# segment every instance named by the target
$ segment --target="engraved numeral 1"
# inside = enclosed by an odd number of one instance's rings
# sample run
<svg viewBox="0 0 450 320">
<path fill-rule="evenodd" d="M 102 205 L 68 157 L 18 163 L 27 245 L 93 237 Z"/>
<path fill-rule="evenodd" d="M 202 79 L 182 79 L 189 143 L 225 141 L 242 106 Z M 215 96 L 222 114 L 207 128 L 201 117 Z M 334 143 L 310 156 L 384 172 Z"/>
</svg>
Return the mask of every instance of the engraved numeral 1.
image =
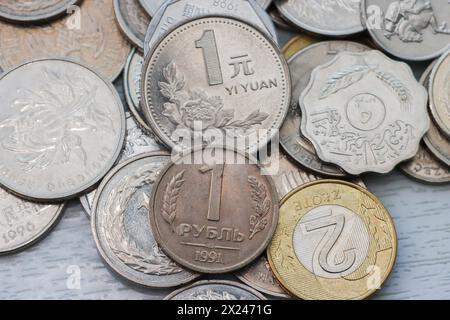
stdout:
<svg viewBox="0 0 450 320">
<path fill-rule="evenodd" d="M 222 191 L 222 185 L 224 168 L 224 164 L 220 165 L 216 165 L 212 167 L 206 167 L 199 170 L 203 173 L 212 172 L 211 175 L 209 195 L 209 205 L 207 219 L 211 221 L 220 221 L 220 211 Z"/>
<path fill-rule="evenodd" d="M 202 36 L 199 40 L 195 42 L 196 48 L 200 48 L 202 49 L 209 83 L 211 86 L 223 84 L 223 80 L 217 46 L 215 36 L 214 30 L 205 30 Z"/>
</svg>

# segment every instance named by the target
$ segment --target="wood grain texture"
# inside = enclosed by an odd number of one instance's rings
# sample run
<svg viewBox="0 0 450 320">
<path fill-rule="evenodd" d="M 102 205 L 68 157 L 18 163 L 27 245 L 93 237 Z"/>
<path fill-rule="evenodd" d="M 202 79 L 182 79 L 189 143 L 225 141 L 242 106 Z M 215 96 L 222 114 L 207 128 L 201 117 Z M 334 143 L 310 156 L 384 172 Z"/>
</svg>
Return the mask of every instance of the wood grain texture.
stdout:
<svg viewBox="0 0 450 320">
<path fill-rule="evenodd" d="M 68 206 L 60 222 L 48 236 L 32 247 L 18 254 L 0 257 L 0 299 L 161 299 L 173 290 L 152 290 L 138 287 L 124 281 L 106 267 L 97 252 L 90 228 L 90 222 L 77 201 L 72 201 Z M 399 240 L 397 263 L 391 276 L 380 291 L 372 299 L 450 299 L 450 227 L 450 185 L 440 186 L 425 185 L 410 179 L 396 171 L 386 176 L 372 175 L 363 178 L 369 190 L 379 197 L 393 217 Z M 80 270 L 80 289 L 71 287 L 73 276 L 73 270 Z M 121 92 L 122 84 L 120 79 L 115 85 Z M 284 33 L 281 38 L 285 41 L 290 35 Z M 418 75 L 423 65 L 415 66 Z M 216 278 L 235 279 L 232 275 Z"/>
</svg>

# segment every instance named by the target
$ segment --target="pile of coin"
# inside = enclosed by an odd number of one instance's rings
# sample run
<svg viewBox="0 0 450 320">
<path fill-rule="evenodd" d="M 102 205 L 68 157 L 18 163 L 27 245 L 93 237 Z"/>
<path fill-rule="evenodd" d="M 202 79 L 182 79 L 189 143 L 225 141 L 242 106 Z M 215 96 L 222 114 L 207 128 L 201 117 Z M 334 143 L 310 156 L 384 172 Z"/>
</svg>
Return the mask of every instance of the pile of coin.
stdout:
<svg viewBox="0 0 450 320">
<path fill-rule="evenodd" d="M 360 299 L 368 297 L 383 285 L 394 267 L 397 251 L 397 237 L 393 221 L 382 203 L 368 191 L 360 176 L 368 172 L 387 174 L 397 167 L 416 179 L 431 183 L 450 183 L 450 27 L 450 4 L 440 0 L 342 0 L 338 1 L 304 0 L 79 0 L 18 1 L 6 0 L 0 4 L 0 97 L 0 182 L 1 188 L 0 254 L 15 253 L 42 238 L 61 217 L 66 201 L 78 198 L 91 220 L 92 231 L 100 256 L 113 271 L 133 283 L 150 288 L 184 287 L 175 291 L 166 299 L 264 299 L 268 296 L 308 299 Z M 435 59 L 418 82 L 406 61 L 422 61 Z M 282 49 L 274 23 L 297 34 Z M 225 274 L 232 274 L 241 281 L 210 280 L 190 283 L 205 274 Z M 123 72 L 124 103 L 112 83 Z"/>
</svg>

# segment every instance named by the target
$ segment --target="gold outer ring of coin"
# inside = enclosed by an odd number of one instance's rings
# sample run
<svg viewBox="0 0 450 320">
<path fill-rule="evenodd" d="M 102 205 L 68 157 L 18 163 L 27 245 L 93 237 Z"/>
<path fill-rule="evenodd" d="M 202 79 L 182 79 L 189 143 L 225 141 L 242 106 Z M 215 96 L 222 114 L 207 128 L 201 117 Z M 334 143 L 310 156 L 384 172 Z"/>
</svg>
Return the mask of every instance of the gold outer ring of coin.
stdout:
<svg viewBox="0 0 450 320">
<path fill-rule="evenodd" d="M 392 219 L 387 210 L 377 198 L 367 190 L 357 185 L 346 181 L 326 179 L 312 182 L 298 187 L 285 196 L 280 202 L 279 222 L 274 237 L 267 250 L 267 255 L 271 269 L 281 286 L 294 296 L 304 300 L 315 299 L 365 299 L 374 293 L 378 288 L 368 288 L 368 273 L 375 271 L 378 266 L 370 263 L 367 259 L 384 253 L 385 264 L 378 283 L 380 287 L 388 278 L 395 264 L 397 253 L 397 239 L 396 230 Z M 363 222 L 371 233 L 368 252 L 363 261 L 356 270 L 361 272 L 360 278 L 350 284 L 346 283 L 341 284 L 337 283 L 343 280 L 342 276 L 330 279 L 313 274 L 300 262 L 294 250 L 293 241 L 294 231 L 301 219 L 313 209 L 326 205 L 336 205 L 349 209 L 362 218 L 364 213 L 349 208 L 364 205 L 366 209 L 371 209 L 367 202 L 371 200 L 381 210 L 385 221 L 381 222 L 379 215 L 372 213 L 365 214 L 370 223 Z M 322 184 L 334 184 L 353 189 L 361 195 L 357 198 L 347 199 L 338 198 L 335 190 L 334 201 L 326 201 L 310 208 L 302 209 L 295 213 L 290 210 L 288 215 L 284 213 L 287 202 L 295 195 L 306 190 L 316 187 Z M 367 289 L 350 297 L 330 293 L 324 290 L 325 286 L 314 287 L 314 283 L 308 283 L 306 277 L 311 277 L 315 283 L 318 279 L 325 281 L 330 281 L 333 285 L 334 292 L 347 292 L 351 290 L 355 291 L 356 281 L 363 281 L 359 286 Z M 378 228 L 376 224 L 370 230 L 370 224 L 374 223 L 384 223 L 388 228 L 390 239 L 386 238 L 386 233 L 382 231 L 385 242 L 377 242 L 382 238 L 374 239 L 373 232 L 386 229 Z M 350 277 L 358 272 L 355 271 L 345 277 Z M 284 243 L 282 237 L 286 239 L 288 243 Z M 368 269 L 360 269 L 365 265 Z M 334 190 L 326 189 L 330 193 Z M 289 256 L 288 250 L 293 252 Z M 287 255 L 291 260 L 285 259 Z M 386 256 L 388 249 L 390 254 Z M 345 205 L 341 204 L 346 201 Z"/>
<path fill-rule="evenodd" d="M 299 51 L 311 45 L 320 41 L 320 39 L 307 34 L 299 34 L 290 39 L 282 48 L 281 51 L 283 54 L 286 60 L 288 60 Z"/>
</svg>

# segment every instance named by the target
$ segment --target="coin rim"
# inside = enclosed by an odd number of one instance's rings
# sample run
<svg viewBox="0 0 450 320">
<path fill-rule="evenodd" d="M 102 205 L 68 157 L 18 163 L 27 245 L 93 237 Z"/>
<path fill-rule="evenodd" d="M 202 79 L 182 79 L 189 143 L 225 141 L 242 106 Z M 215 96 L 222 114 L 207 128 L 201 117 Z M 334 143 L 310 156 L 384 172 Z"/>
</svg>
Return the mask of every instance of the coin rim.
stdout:
<svg viewBox="0 0 450 320">
<path fill-rule="evenodd" d="M 255 157 L 248 153 L 230 148 L 226 146 L 209 146 L 205 148 L 199 147 L 195 147 L 178 155 L 162 169 L 155 183 L 155 187 L 152 192 L 150 202 L 151 210 L 149 210 L 149 217 L 150 223 L 155 239 L 167 256 L 182 266 L 194 271 L 209 274 L 221 274 L 241 269 L 248 265 L 260 256 L 265 250 L 269 244 L 275 232 L 279 216 L 279 208 L 278 204 L 279 198 L 278 191 L 274 182 L 271 176 L 263 173 L 267 172 L 260 164 Z M 268 185 L 272 190 L 271 196 L 273 212 L 270 227 L 266 237 L 252 254 L 246 257 L 242 258 L 237 262 L 228 266 L 214 269 L 198 266 L 198 265 L 180 257 L 172 252 L 171 248 L 169 248 L 164 240 L 161 236 L 156 223 L 155 211 L 156 199 L 156 195 L 162 180 L 165 176 L 168 170 L 174 166 L 176 161 L 180 160 L 187 156 L 199 151 L 209 150 L 210 149 L 220 149 L 236 153 L 244 157 L 249 161 L 249 165 L 257 165 L 262 175 L 266 180 Z"/>
<path fill-rule="evenodd" d="M 347 181 L 332 179 L 324 179 L 311 182 L 297 187 L 282 198 L 280 202 L 280 208 L 293 196 L 304 189 L 321 184 L 340 184 L 355 189 L 360 192 L 361 192 L 367 196 L 380 206 L 386 212 L 387 220 L 390 223 L 393 230 L 394 238 L 393 236 L 392 246 L 393 254 L 389 266 L 385 275 L 380 283 L 380 287 L 386 282 L 392 273 L 397 260 L 398 250 L 398 236 L 395 224 L 391 215 L 384 205 L 376 196 L 366 189 L 356 184 Z M 288 281 L 285 281 L 278 272 L 274 264 L 270 250 L 271 246 L 269 245 L 267 249 L 267 257 L 270 265 L 275 276 L 283 287 L 295 297 L 306 300 L 315 299 L 312 297 L 301 296 L 297 294 L 288 289 Z M 364 299 L 376 293 L 378 289 L 374 288 L 367 291 L 363 295 L 351 298 L 354 300 L 357 299 Z M 304 268 L 304 267 L 299 260 L 299 264 Z M 281 226 L 281 221 L 277 224 Z M 296 281 L 301 281 L 301 279 L 296 279 Z"/>
<path fill-rule="evenodd" d="M 189 285 L 178 289 L 166 296 L 163 300 L 173 300 L 174 297 L 187 290 L 198 286 L 205 285 L 224 285 L 233 287 L 237 287 L 252 294 L 261 300 L 269 300 L 265 296 L 256 290 L 244 284 L 235 281 L 225 280 L 200 280 Z"/>
<path fill-rule="evenodd" d="M 122 1 L 120 0 L 114 0 L 114 3 L 113 3 L 115 15 L 116 18 L 121 31 L 133 45 L 133 46 L 137 47 L 140 51 L 143 51 L 144 40 L 139 38 L 132 30 L 127 22 L 120 9 L 119 1 Z M 151 19 L 148 14 L 146 10 L 142 9 L 149 18 L 149 22 Z M 140 2 L 138 0 L 134 0 L 133 1 L 137 2 Z M 133 52 L 137 48 L 133 48 Z M 138 7 L 139 6 L 141 4 L 137 3 Z"/>
<path fill-rule="evenodd" d="M 105 188 L 114 176 L 125 167 L 134 162 L 148 158 L 159 157 L 167 157 L 170 161 L 170 155 L 168 152 L 160 151 L 154 151 L 140 154 L 121 163 L 114 167 L 102 181 L 95 195 L 91 211 L 91 220 L 90 218 L 91 229 L 98 253 L 99 253 L 106 265 L 122 278 L 128 281 L 128 282 L 149 288 L 167 288 L 174 287 L 188 283 L 198 278 L 200 274 L 191 272 L 192 276 L 181 281 L 164 282 L 160 283 L 140 281 L 137 279 L 133 279 L 125 275 L 110 258 L 106 252 L 100 240 L 99 234 L 101 233 L 97 231 L 97 225 L 98 215 L 97 211 L 100 198 Z M 127 269 L 129 267 L 122 263 Z"/>
<path fill-rule="evenodd" d="M 97 183 L 103 179 L 103 178 L 116 163 L 124 146 L 126 133 L 126 123 L 124 107 L 121 99 L 117 91 L 111 81 L 107 80 L 103 75 L 88 65 L 82 63 L 71 58 L 63 57 L 65 58 L 41 58 L 33 60 L 28 60 L 9 69 L 0 74 L 0 82 L 8 75 L 16 70 L 31 64 L 50 61 L 58 61 L 73 64 L 90 72 L 94 75 L 108 87 L 116 101 L 119 113 L 121 116 L 121 133 L 116 151 L 112 158 L 113 159 L 110 164 L 106 165 L 102 171 L 97 175 L 95 179 L 91 179 L 89 183 L 85 183 L 82 187 L 78 187 L 77 190 L 71 193 L 68 192 L 62 193 L 58 196 L 40 196 L 25 194 L 6 185 L 3 179 L 0 176 L 0 186 L 9 191 L 13 194 L 25 199 L 37 202 L 61 202 L 78 198 L 78 197 L 94 188 Z"/>
</svg>

